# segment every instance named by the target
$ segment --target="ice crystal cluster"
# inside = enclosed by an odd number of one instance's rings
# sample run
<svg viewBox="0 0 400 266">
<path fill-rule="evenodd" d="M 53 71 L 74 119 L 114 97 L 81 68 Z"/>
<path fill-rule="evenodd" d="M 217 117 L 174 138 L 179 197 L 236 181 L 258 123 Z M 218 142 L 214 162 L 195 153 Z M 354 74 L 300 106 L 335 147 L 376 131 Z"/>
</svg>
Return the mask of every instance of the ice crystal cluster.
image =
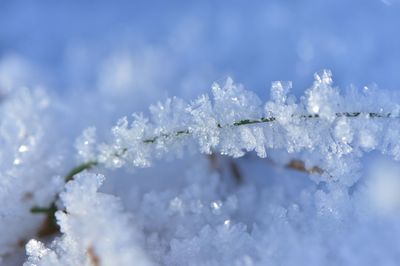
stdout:
<svg viewBox="0 0 400 266">
<path fill-rule="evenodd" d="M 100 175 L 87 174 L 77 177 L 75 181 L 68 184 L 60 197 L 66 208 L 67 214 L 63 212 L 57 212 L 57 219 L 61 228 L 61 232 L 65 233 L 62 238 L 56 240 L 53 244 L 56 248 L 52 249 L 45 248 L 43 244 L 35 240 L 29 241 L 27 245 L 27 252 L 30 256 L 25 265 L 89 265 L 100 259 L 102 264 L 107 265 L 128 265 L 132 264 L 145 265 L 151 265 L 142 249 L 140 245 L 142 237 L 138 234 L 130 216 L 122 211 L 122 206 L 118 199 L 114 196 L 101 193 L 97 191 L 103 181 L 104 177 Z"/>
<path fill-rule="evenodd" d="M 88 128 L 78 142 L 78 151 L 83 161 L 94 161 L 111 168 L 118 168 L 127 165 L 133 167 L 148 167 L 154 159 L 173 153 L 184 154 L 187 146 L 190 151 L 197 150 L 208 155 L 213 152 L 238 158 L 253 150 L 260 158 L 265 158 L 268 150 L 284 150 L 290 153 L 299 153 L 310 165 L 317 164 L 326 170 L 319 181 L 335 181 L 346 186 L 351 186 L 358 180 L 357 163 L 365 152 L 376 150 L 400 160 L 400 142 L 396 139 L 399 133 L 400 107 L 398 97 L 394 93 L 386 94 L 366 87 L 361 91 L 351 88 L 342 95 L 333 87 L 331 73 L 324 71 L 315 75 L 315 81 L 299 100 L 289 93 L 291 86 L 290 82 L 274 82 L 271 91 L 271 100 L 263 104 L 255 94 L 234 83 L 229 77 L 224 86 L 214 84 L 212 88 L 212 97 L 204 95 L 188 104 L 176 97 L 150 107 L 151 118 L 147 118 L 139 114 L 133 114 L 133 121 L 129 122 L 127 117 L 121 118 L 112 130 L 112 141 L 96 145 L 95 128 Z"/>
<path fill-rule="evenodd" d="M 175 97 L 150 107 L 149 117 L 139 113 L 119 120 L 109 135 L 100 140 L 94 127 L 87 128 L 75 141 L 77 164 L 92 163 L 91 168 L 76 175 L 64 185 L 61 176 L 68 170 L 60 161 L 67 160 L 68 149 L 49 136 L 49 123 L 56 123 L 55 113 L 61 116 L 64 111 L 48 111 L 56 100 L 39 89 L 23 89 L 7 93 L 1 105 L 2 171 L 0 194 L 3 204 L 0 211 L 1 251 L 2 263 L 11 265 L 20 259 L 21 246 L 26 245 L 25 266 L 42 265 L 358 265 L 397 265 L 399 257 L 400 222 L 399 172 L 400 146 L 400 100 L 397 93 L 366 87 L 359 89 L 352 87 L 342 90 L 334 86 L 330 70 L 315 74 L 313 84 L 298 98 L 291 92 L 291 82 L 273 82 L 269 100 L 263 103 L 257 95 L 229 79 L 221 86 L 214 83 L 211 95 L 203 95 L 189 103 Z M 47 206 L 54 201 L 58 210 L 55 214 L 60 233 L 38 237 L 37 233 L 44 225 L 46 215 L 29 212 L 33 206 Z"/>
<path fill-rule="evenodd" d="M 48 112 L 52 109 L 48 98 L 41 89 L 30 90 L 25 87 L 12 92 L 6 92 L 2 95 L 0 111 L 1 120 L 0 125 L 1 146 L 0 155 L 1 176 L 0 181 L 0 198 L 2 205 L 0 212 L 0 263 L 5 258 L 15 254 L 17 246 L 23 244 L 25 238 L 34 236 L 41 223 L 42 217 L 31 216 L 30 208 L 34 205 L 46 205 L 63 185 L 62 180 L 58 178 L 56 169 L 60 167 L 58 159 L 60 155 L 61 145 L 56 144 L 56 140 L 47 134 L 51 126 Z M 53 141 L 55 150 L 48 145 Z"/>
<path fill-rule="evenodd" d="M 321 1 L 317 0 L 291 1 L 137 1 L 133 0 L 51 1 L 0 0 L 0 266 L 81 266 L 147 265 L 250 266 L 400 265 L 400 52 L 400 0 Z"/>
</svg>

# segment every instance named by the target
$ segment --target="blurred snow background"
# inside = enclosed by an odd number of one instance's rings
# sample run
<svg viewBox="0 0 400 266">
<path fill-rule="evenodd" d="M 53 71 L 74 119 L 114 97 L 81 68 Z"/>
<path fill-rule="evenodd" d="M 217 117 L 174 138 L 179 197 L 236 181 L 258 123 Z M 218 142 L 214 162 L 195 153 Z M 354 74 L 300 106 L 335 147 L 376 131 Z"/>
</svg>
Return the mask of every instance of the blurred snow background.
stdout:
<svg viewBox="0 0 400 266">
<path fill-rule="evenodd" d="M 73 90 L 112 90 L 112 95 L 131 94 L 142 94 L 146 97 L 139 102 L 145 105 L 167 95 L 177 95 L 191 98 L 208 89 L 211 82 L 230 76 L 262 95 L 272 80 L 292 80 L 299 91 L 311 83 L 313 73 L 325 68 L 331 69 L 339 86 L 346 86 L 350 84 L 363 85 L 374 82 L 385 88 L 396 88 L 400 78 L 397 72 L 400 57 L 398 31 L 400 5 L 395 1 L 363 0 L 350 1 L 258 1 L 250 4 L 242 1 L 220 1 L 216 3 L 204 1 L 158 1 L 145 3 L 137 1 L 37 1 L 4 1 L 0 2 L 0 53 L 3 65 L 8 64 L 8 71 L 14 72 L 21 67 L 25 75 L 18 80 L 35 76 L 38 82 L 65 94 Z"/>
<path fill-rule="evenodd" d="M 147 112 L 148 105 L 171 96 L 178 96 L 190 100 L 209 90 L 213 81 L 223 83 L 229 75 L 264 99 L 268 98 L 271 81 L 292 80 L 295 95 L 300 95 L 313 83 L 313 74 L 325 68 L 332 69 L 335 85 L 344 88 L 352 84 L 358 87 L 373 84 L 389 90 L 396 90 L 400 83 L 399 1 L 360 0 L 348 1 L 153 1 L 2 1 L 0 5 L 0 90 L 2 99 L 19 99 L 21 87 L 46 91 L 50 104 L 45 115 L 40 109 L 36 114 L 37 126 L 22 115 L 3 117 L 2 150 L 19 150 L 24 140 L 9 144 L 4 136 L 14 134 L 7 127 L 15 118 L 32 131 L 46 165 L 40 172 L 38 184 L 29 184 L 33 189 L 44 186 L 46 178 L 65 174 L 75 163 L 74 139 L 88 126 L 96 126 L 100 138 L 105 138 L 117 118 L 138 111 Z M 396 265 L 400 258 L 399 243 L 400 228 L 396 223 L 399 217 L 398 178 L 398 165 L 389 162 L 377 163 L 373 154 L 368 158 L 364 170 L 363 192 L 351 198 L 346 188 L 330 193 L 328 188 L 314 183 L 304 174 L 273 167 L 251 156 L 240 160 L 241 171 L 248 181 L 242 187 L 236 187 L 228 178 L 218 179 L 207 159 L 197 154 L 187 158 L 170 162 L 160 162 L 150 169 L 108 172 L 106 181 L 101 190 L 119 197 L 123 206 L 133 217 L 135 225 L 143 236 L 137 241 L 152 262 L 169 265 L 183 265 L 190 261 L 194 265 L 248 265 L 254 264 L 309 265 Z M 17 265 L 25 260 L 22 247 L 8 246 L 10 235 L 7 229 L 16 223 L 26 239 L 35 237 L 35 225 L 17 224 L 30 215 L 25 204 L 25 214 L 0 225 L 1 255 L 6 254 L 4 264 Z M 7 185 L 17 176 L 13 158 L 1 168 L 1 177 Z M 29 159 L 26 166 L 26 181 L 37 177 L 37 159 Z M 42 197 L 34 202 L 44 202 L 60 185 L 55 177 Z M 9 192 L 22 190 L 18 188 L 4 189 L 0 198 L 6 198 Z M 1 111 L 10 115 L 13 105 L 9 104 Z M 228 159 L 220 159 L 222 167 L 228 167 Z M 369 206 L 377 206 L 378 212 L 371 211 Z M 365 198 L 372 199 L 372 204 L 365 204 Z M 3 209 L 0 218 L 10 212 Z M 5 205 L 14 204 L 14 198 Z"/>
</svg>

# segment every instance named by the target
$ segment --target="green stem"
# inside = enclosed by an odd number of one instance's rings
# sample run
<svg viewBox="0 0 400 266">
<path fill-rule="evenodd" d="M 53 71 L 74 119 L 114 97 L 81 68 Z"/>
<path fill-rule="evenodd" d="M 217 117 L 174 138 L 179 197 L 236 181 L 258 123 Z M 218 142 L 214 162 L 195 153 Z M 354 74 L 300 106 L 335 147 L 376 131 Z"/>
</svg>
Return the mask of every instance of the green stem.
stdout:
<svg viewBox="0 0 400 266">
<path fill-rule="evenodd" d="M 51 214 L 51 215 L 57 211 L 57 209 L 55 205 L 56 204 L 52 204 L 48 207 L 36 207 L 36 206 L 31 208 L 31 212 L 34 213 L 42 213 Z"/>
<path fill-rule="evenodd" d="M 262 117 L 258 119 L 243 119 L 228 125 L 223 126 L 218 122 L 217 127 L 221 129 L 223 128 L 235 126 L 250 125 L 255 124 L 275 122 L 277 120 L 276 117 Z M 334 114 L 338 118 L 342 117 L 346 117 L 353 118 L 358 117 L 363 114 L 369 118 L 399 118 L 397 117 L 392 117 L 392 114 L 390 113 L 383 114 L 371 112 L 339 112 Z M 143 140 L 143 143 L 149 144 L 154 143 L 160 138 L 168 138 L 174 136 L 189 135 L 191 134 L 190 130 L 186 129 L 187 130 L 182 130 L 174 132 L 169 134 L 167 133 L 163 133 L 157 136 Z M 303 119 L 320 118 L 320 114 L 306 114 L 304 115 L 292 115 L 292 117 L 296 117 Z M 123 154 L 127 149 L 125 148 Z"/>
<path fill-rule="evenodd" d="M 85 170 L 87 170 L 97 165 L 99 163 L 96 161 L 88 161 L 90 162 L 83 163 L 72 169 L 65 177 L 65 181 L 66 183 L 71 180 L 72 180 L 75 175 Z"/>
</svg>

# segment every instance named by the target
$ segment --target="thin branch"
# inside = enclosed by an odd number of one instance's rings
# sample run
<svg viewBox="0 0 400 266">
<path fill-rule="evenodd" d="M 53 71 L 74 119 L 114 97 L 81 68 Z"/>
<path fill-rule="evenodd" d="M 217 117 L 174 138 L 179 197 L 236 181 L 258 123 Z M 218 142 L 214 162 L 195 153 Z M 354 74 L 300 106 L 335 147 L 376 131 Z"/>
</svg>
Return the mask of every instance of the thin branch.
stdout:
<svg viewBox="0 0 400 266">
<path fill-rule="evenodd" d="M 398 118 L 400 117 L 395 117 L 390 113 L 383 114 L 372 112 L 339 112 L 334 114 L 337 118 L 346 117 L 350 118 L 361 117 L 363 114 L 367 118 Z M 264 123 L 269 123 L 277 121 L 276 117 L 262 117 L 258 119 L 243 119 L 233 123 L 224 126 L 218 123 L 217 126 L 219 129 L 231 127 Z M 143 143 L 149 144 L 154 143 L 161 138 L 168 138 L 176 136 L 176 137 L 185 135 L 189 135 L 193 132 L 187 129 L 186 130 L 182 130 L 170 133 L 163 133 L 159 135 L 143 140 Z M 301 119 L 309 119 L 320 118 L 320 114 L 306 114 L 302 115 L 292 115 L 292 117 L 297 117 Z"/>
<path fill-rule="evenodd" d="M 87 250 L 87 256 L 89 257 L 90 263 L 93 266 L 99 266 L 101 265 L 101 261 L 99 257 L 96 253 L 93 246 L 89 246 L 89 248 Z"/>
<path fill-rule="evenodd" d="M 317 166 L 314 166 L 310 168 L 306 168 L 305 164 L 303 161 L 295 159 L 294 159 L 289 162 L 289 163 L 285 165 L 286 168 L 302 172 L 310 174 L 316 174 L 321 175 L 325 173 L 327 172 L 321 168 Z"/>
<path fill-rule="evenodd" d="M 87 170 L 97 165 L 99 163 L 96 161 L 88 161 L 90 162 L 83 163 L 79 165 L 70 171 L 65 177 L 65 182 L 72 180 L 75 175 L 85 170 Z"/>
</svg>

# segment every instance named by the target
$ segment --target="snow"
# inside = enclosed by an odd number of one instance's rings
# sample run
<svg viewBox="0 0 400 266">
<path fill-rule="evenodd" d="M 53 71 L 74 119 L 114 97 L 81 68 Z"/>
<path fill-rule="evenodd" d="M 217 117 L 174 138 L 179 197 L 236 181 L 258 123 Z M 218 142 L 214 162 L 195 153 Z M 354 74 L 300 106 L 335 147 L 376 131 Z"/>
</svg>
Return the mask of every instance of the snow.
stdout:
<svg viewBox="0 0 400 266">
<path fill-rule="evenodd" d="M 140 265 L 151 265 L 140 246 L 141 238 L 130 223 L 130 216 L 122 212 L 121 204 L 118 199 L 113 196 L 100 193 L 97 192 L 98 187 L 103 183 L 104 177 L 100 175 L 88 174 L 84 174 L 77 177 L 67 185 L 66 191 L 62 193 L 60 197 L 62 202 L 65 206 L 65 212 L 59 210 L 56 215 L 63 237 L 56 239 L 51 245 L 54 250 L 45 248 L 42 243 L 32 239 L 27 245 L 27 252 L 30 256 L 28 260 L 24 265 L 90 265 L 97 261 L 102 264 L 107 265 L 128 265 L 134 262 Z"/>
<path fill-rule="evenodd" d="M 228 79 L 224 86 L 212 85 L 213 97 L 203 95 L 196 101 L 189 103 L 177 98 L 170 99 L 151 107 L 152 117 L 148 118 L 136 113 L 131 123 L 123 116 L 112 129 L 110 142 L 96 143 L 94 127 L 86 129 L 76 143 L 82 161 L 95 160 L 99 169 L 134 168 L 153 167 L 164 158 L 184 157 L 186 162 L 178 163 L 174 173 L 179 180 L 182 175 L 181 167 L 186 164 L 183 182 L 173 183 L 155 190 L 131 191 L 134 203 L 97 191 L 104 181 L 104 176 L 88 173 L 79 174 L 67 185 L 59 197 L 65 211 L 59 210 L 56 215 L 62 236 L 46 247 L 33 240 L 26 245 L 29 257 L 26 265 L 78 264 L 83 265 L 94 258 L 105 265 L 138 263 L 139 264 L 186 265 L 188 261 L 195 265 L 256 265 L 275 264 L 287 265 L 302 264 L 330 265 L 343 264 L 350 265 L 382 260 L 381 253 L 364 254 L 356 257 L 347 253 L 366 237 L 363 230 L 374 230 L 375 237 L 385 239 L 385 226 L 394 226 L 393 233 L 397 235 L 398 206 L 396 169 L 381 177 L 377 173 L 363 178 L 362 160 L 365 153 L 375 150 L 396 160 L 398 155 L 398 141 L 391 130 L 399 129 L 398 117 L 393 117 L 389 106 L 396 106 L 385 101 L 385 107 L 389 114 L 381 112 L 384 106 L 358 106 L 370 112 L 347 112 L 346 99 L 333 84 L 330 72 L 326 71 L 321 76 L 316 73 L 314 83 L 298 101 L 284 89 L 282 83 L 274 83 L 271 89 L 272 100 L 265 103 L 265 115 L 276 115 L 277 119 L 263 120 L 263 105 L 258 97 Z M 293 154 L 304 162 L 311 179 L 307 181 L 308 175 L 283 171 L 284 164 L 275 161 L 273 153 L 265 159 L 265 149 L 286 151 L 284 160 L 290 160 Z M 226 162 L 226 156 L 241 157 L 254 149 L 260 158 L 248 155 L 238 164 L 234 161 Z M 311 101 L 313 105 L 323 106 L 317 116 L 308 112 Z M 398 93 L 382 90 L 377 94 L 391 95 L 390 99 L 397 103 Z M 382 263 L 394 263 L 397 253 L 394 249 Z M 386 250 L 379 241 L 368 243 L 370 249 Z M 364 90 L 353 92 L 355 97 L 370 101 Z M 378 159 L 375 172 L 386 172 Z M 144 177 L 139 174 L 135 181 L 120 180 L 134 185 Z M 378 128 L 379 132 L 367 134 L 364 128 Z M 365 147 L 365 138 L 378 145 Z M 201 153 L 209 154 L 210 150 L 214 155 L 207 160 Z M 267 166 L 265 160 L 270 160 L 275 167 Z M 110 182 L 121 182 L 116 175 Z M 166 178 L 158 173 L 155 178 Z M 364 139 L 356 138 L 363 133 Z M 238 183 L 232 182 L 234 176 Z"/>
<path fill-rule="evenodd" d="M 54 141 L 53 135 L 49 137 L 46 133 L 50 126 L 50 116 L 46 113 L 53 108 L 49 105 L 48 98 L 41 89 L 33 90 L 22 88 L 5 94 L 0 110 L 1 119 L 0 126 L 1 145 L 0 160 L 1 175 L 0 184 L 0 199 L 3 203 L 0 213 L 0 257 L 7 256 L 14 253 L 13 246 L 17 246 L 20 241 L 27 237 L 32 237 L 40 224 L 43 217 L 32 217 L 30 211 L 31 205 L 41 205 L 47 203 L 63 186 L 62 181 L 57 176 L 56 168 L 60 168 L 58 159 L 62 145 L 54 143 L 53 151 L 47 141 Z"/>
<path fill-rule="evenodd" d="M 232 2 L 142 3 L 122 0 L 117 3 L 68 1 L 31 3 L 16 0 L 0 3 L 0 200 L 0 265 L 7 265 L 284 265 L 398 265 L 400 253 L 400 207 L 399 188 L 400 132 L 399 57 L 398 48 L 399 1 L 321 1 L 246 3 Z M 45 209 L 55 205 L 56 213 Z M 80 172 L 72 178 L 70 172 Z"/>
</svg>

